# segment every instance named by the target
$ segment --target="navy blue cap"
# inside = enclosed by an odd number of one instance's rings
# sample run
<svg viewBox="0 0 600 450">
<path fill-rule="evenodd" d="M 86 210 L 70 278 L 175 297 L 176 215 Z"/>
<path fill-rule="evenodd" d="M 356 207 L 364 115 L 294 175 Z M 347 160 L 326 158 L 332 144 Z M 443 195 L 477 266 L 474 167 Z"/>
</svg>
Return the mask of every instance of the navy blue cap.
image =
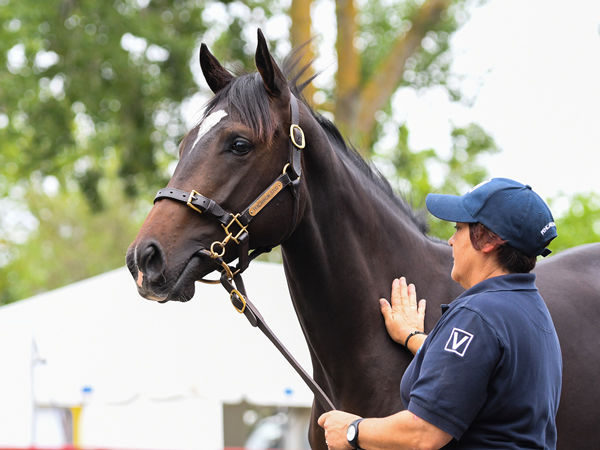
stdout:
<svg viewBox="0 0 600 450">
<path fill-rule="evenodd" d="M 507 178 L 495 178 L 475 186 L 466 194 L 461 196 L 437 194 L 428 194 L 426 198 L 426 206 L 430 213 L 443 220 L 455 222 L 472 223 L 479 222 L 498 235 L 510 245 L 529 256 L 547 256 L 551 251 L 545 247 L 557 236 L 556 226 L 549 207 L 531 187 Z"/>
</svg>

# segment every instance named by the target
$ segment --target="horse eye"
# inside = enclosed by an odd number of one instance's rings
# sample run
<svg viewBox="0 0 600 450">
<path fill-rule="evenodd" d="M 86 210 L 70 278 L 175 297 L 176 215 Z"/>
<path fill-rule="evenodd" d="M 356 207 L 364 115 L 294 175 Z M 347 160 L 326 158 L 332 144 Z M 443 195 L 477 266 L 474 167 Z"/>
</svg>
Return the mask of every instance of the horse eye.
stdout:
<svg viewBox="0 0 600 450">
<path fill-rule="evenodd" d="M 251 150 L 252 146 L 251 142 L 243 138 L 237 138 L 232 142 L 231 146 L 231 150 L 234 154 L 239 155 L 245 155 Z"/>
</svg>

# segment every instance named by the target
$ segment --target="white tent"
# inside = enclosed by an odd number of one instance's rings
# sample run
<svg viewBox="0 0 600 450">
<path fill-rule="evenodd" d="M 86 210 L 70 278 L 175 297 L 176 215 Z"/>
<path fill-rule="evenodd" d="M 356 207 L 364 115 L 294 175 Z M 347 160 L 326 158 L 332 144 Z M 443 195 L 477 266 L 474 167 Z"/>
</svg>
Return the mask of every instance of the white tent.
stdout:
<svg viewBox="0 0 600 450">
<path fill-rule="evenodd" d="M 0 446 L 52 445 L 52 424 L 40 419 L 47 407 L 81 407 L 80 443 L 87 447 L 153 448 L 223 448 L 222 404 L 243 401 L 263 405 L 311 406 L 312 394 L 295 372 L 261 332 L 235 311 L 223 287 L 196 283 L 196 294 L 190 302 L 160 304 L 142 299 L 137 293 L 133 279 L 123 268 L 0 308 Z M 292 308 L 282 266 L 254 261 L 244 278 L 249 296 L 277 335 L 310 374 L 310 361 L 307 348 Z"/>
</svg>

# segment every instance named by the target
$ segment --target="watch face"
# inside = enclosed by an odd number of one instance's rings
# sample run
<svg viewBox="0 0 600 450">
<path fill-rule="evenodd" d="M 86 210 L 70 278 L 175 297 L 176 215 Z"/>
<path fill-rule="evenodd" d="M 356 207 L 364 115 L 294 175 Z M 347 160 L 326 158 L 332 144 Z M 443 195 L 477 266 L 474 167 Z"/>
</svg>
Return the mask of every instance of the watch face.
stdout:
<svg viewBox="0 0 600 450">
<path fill-rule="evenodd" d="M 353 424 L 352 424 L 348 427 L 347 432 L 347 439 L 348 441 L 352 441 L 355 438 L 356 434 L 356 426 Z"/>
</svg>

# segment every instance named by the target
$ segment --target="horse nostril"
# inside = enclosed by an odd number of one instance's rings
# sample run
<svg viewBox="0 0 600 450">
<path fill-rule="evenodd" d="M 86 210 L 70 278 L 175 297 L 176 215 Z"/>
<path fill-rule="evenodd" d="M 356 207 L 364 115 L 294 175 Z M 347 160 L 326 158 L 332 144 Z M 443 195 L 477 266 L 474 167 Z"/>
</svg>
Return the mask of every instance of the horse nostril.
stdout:
<svg viewBox="0 0 600 450">
<path fill-rule="evenodd" d="M 139 268 L 149 281 L 156 281 L 161 277 L 162 277 L 165 265 L 162 253 L 158 247 L 154 244 L 149 244 L 140 252 L 139 264 Z"/>
</svg>

